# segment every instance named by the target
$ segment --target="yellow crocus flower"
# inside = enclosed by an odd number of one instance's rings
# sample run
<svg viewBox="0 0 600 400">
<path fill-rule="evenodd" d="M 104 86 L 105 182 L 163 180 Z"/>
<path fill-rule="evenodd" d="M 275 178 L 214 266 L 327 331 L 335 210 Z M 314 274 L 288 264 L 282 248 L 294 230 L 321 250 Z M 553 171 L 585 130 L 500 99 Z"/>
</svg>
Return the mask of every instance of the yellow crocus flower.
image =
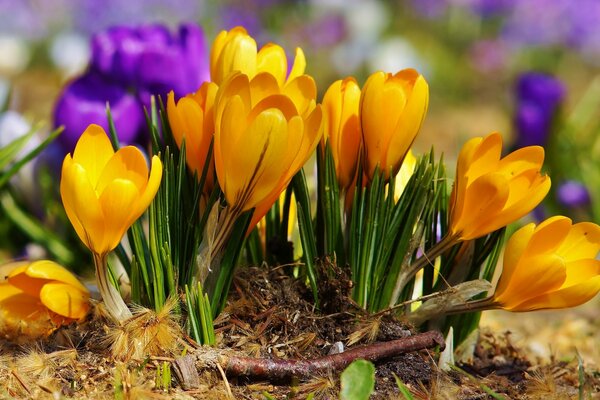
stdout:
<svg viewBox="0 0 600 400">
<path fill-rule="evenodd" d="M 337 178 L 341 189 L 347 189 L 353 182 L 356 172 L 361 144 L 361 135 L 359 109 L 361 90 L 354 78 L 349 77 L 343 80 L 338 80 L 331 85 L 326 92 L 323 99 L 324 137 L 329 143 L 335 164 Z"/>
<path fill-rule="evenodd" d="M 544 158 L 544 149 L 538 146 L 529 146 L 515 151 L 501 159 L 502 139 L 500 133 L 493 133 L 484 138 L 478 137 L 470 140 L 462 147 L 457 163 L 456 176 L 450 202 L 450 235 L 460 240 L 471 240 L 485 235 L 503 227 L 527 214 L 541 202 L 550 189 L 550 178 L 540 172 Z"/>
<path fill-rule="evenodd" d="M 21 333 L 31 338 L 43 336 L 52 332 L 56 327 L 67 324 L 85 317 L 89 310 L 89 291 L 75 276 L 62 266 L 52 261 L 41 260 L 33 262 L 14 262 L 1 266 L 2 275 L 0 279 L 0 319 L 2 323 L 0 331 L 10 336 Z"/>
<path fill-rule="evenodd" d="M 176 143 L 180 148 L 185 137 L 186 155 L 186 162 L 191 170 L 197 172 L 198 178 L 201 178 L 214 132 L 214 101 L 218 89 L 217 85 L 211 82 L 205 82 L 197 92 L 183 97 L 176 104 L 173 90 L 168 94 L 167 105 L 167 112 L 170 126 Z M 206 179 L 205 192 L 211 192 L 213 185 L 214 163 L 211 162 Z"/>
<path fill-rule="evenodd" d="M 216 106 L 216 121 L 214 145 L 215 163 L 218 180 L 230 207 L 237 212 L 242 212 L 256 207 L 250 227 L 254 226 L 264 215 L 276 200 L 298 170 L 303 166 L 314 150 L 322 135 L 322 118 L 321 107 L 315 104 L 316 87 L 312 78 L 305 75 L 295 78 L 294 83 L 288 87 L 305 89 L 292 91 L 280 90 L 275 77 L 268 73 L 260 73 L 251 79 L 246 75 L 237 73 L 230 76 L 221 86 L 217 95 Z M 302 97 L 308 93 L 309 97 Z"/>
<path fill-rule="evenodd" d="M 390 169 L 393 176 L 397 173 L 420 128 L 428 109 L 429 95 L 428 85 L 423 76 L 413 69 L 404 69 L 393 75 L 389 73 L 377 72 L 369 77 L 362 90 L 360 102 L 360 115 L 364 149 L 365 149 L 364 172 L 371 180 L 377 167 L 385 173 L 385 179 L 389 177 Z"/>
<path fill-rule="evenodd" d="M 506 246 L 502 272 L 493 297 L 495 307 L 515 312 L 572 307 L 588 301 L 600 291 L 600 261 L 595 258 L 600 250 L 600 226 L 587 222 L 573 224 L 568 217 L 557 216 L 548 219 L 536 226 L 532 223 L 524 226 L 512 235 Z"/>
<path fill-rule="evenodd" d="M 262 72 L 268 72 L 275 77 L 280 87 L 304 73 L 306 65 L 304 54 L 300 48 L 296 48 L 296 56 L 291 71 L 288 77 L 288 62 L 284 49 L 278 45 L 269 43 L 258 50 L 256 42 L 243 27 L 237 27 L 227 31 L 220 32 L 213 43 L 210 56 L 210 66 L 211 80 L 219 85 L 232 73 L 237 71 L 247 75 L 250 79 Z"/>
<path fill-rule="evenodd" d="M 90 125 L 84 132 L 78 142 L 72 155 L 68 154 L 63 161 L 60 189 L 62 200 L 68 217 L 79 237 L 92 252 L 102 255 L 108 253 L 118 245 L 125 232 L 145 211 L 156 194 L 162 178 L 162 163 L 157 156 L 152 156 L 152 167 L 149 175 L 147 162 L 140 150 L 133 146 L 126 146 L 115 152 L 103 128 L 97 125 Z"/>
<path fill-rule="evenodd" d="M 162 163 L 157 156 L 152 156 L 152 166 L 149 173 L 146 160 L 140 150 L 133 146 L 126 146 L 115 152 L 103 128 L 97 125 L 90 125 L 81 136 L 72 155 L 68 154 L 63 161 L 60 189 L 62 200 L 67 215 L 79 237 L 92 252 L 94 256 L 98 286 L 109 313 L 120 322 L 132 315 L 117 290 L 110 284 L 106 259 L 108 253 L 118 245 L 126 231 L 143 213 L 149 206 L 159 187 L 162 177 Z"/>
</svg>

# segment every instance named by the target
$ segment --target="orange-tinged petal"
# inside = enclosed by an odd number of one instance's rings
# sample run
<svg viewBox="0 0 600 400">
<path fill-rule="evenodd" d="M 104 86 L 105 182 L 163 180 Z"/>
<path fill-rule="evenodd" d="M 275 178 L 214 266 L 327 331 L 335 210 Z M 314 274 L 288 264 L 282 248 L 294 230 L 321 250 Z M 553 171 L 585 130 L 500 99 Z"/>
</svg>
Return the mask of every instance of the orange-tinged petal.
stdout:
<svg viewBox="0 0 600 400">
<path fill-rule="evenodd" d="M 467 171 L 466 175 L 470 180 L 475 179 L 485 174 L 493 171 L 497 171 L 502 148 L 502 138 L 500 134 L 496 132 L 494 132 L 483 139 L 472 155 L 472 159 Z"/>
<path fill-rule="evenodd" d="M 81 165 L 74 163 L 68 154 L 63 163 L 60 187 L 61 197 L 68 217 L 81 240 L 90 250 L 94 251 L 103 244 L 105 227 L 104 216 L 97 195 L 88 178 L 87 173 Z"/>
<path fill-rule="evenodd" d="M 518 266 L 519 274 L 513 274 L 504 292 L 495 294 L 495 300 L 502 305 L 502 308 L 510 310 L 529 298 L 544 293 L 553 292 L 559 289 L 566 278 L 565 264 L 563 259 L 554 255 L 550 255 L 522 259 Z"/>
<path fill-rule="evenodd" d="M 501 278 L 499 280 L 496 287 L 496 294 L 499 295 L 505 292 L 510 281 L 517 270 L 519 260 L 520 260 L 529 245 L 529 241 L 534 233 L 535 229 L 535 223 L 531 223 L 524 226 L 511 235 L 506 245 L 503 258 L 504 258 Z"/>
<path fill-rule="evenodd" d="M 83 133 L 77 143 L 72 157 L 74 162 L 80 164 L 85 170 L 92 187 L 95 187 L 106 164 L 113 155 L 114 151 L 107 135 L 103 128 L 99 125 L 91 124 Z"/>
<path fill-rule="evenodd" d="M 90 308 L 89 301 L 89 295 L 85 292 L 83 292 L 71 285 L 63 283 L 57 282 L 45 284 L 40 293 L 40 299 L 42 304 L 55 313 L 68 318 L 79 319 L 84 318 Z"/>
<path fill-rule="evenodd" d="M 577 285 L 558 290 L 550 293 L 545 293 L 527 300 L 513 307 L 510 311 L 521 312 L 545 309 L 556 309 L 574 307 L 582 304 L 592 299 L 600 290 L 600 276 L 596 276 L 588 280 Z"/>
<path fill-rule="evenodd" d="M 105 227 L 105 238 L 102 251 L 98 251 L 101 254 L 112 250 L 118 245 L 129 226 L 143 213 L 144 209 L 140 212 L 137 208 L 137 201 L 140 196 L 139 190 L 131 181 L 124 179 L 115 179 L 107 185 L 100 198 L 100 202 L 106 216 Z"/>
<path fill-rule="evenodd" d="M 35 297 L 39 297 L 39 294 L 42 288 L 49 281 L 45 279 L 40 279 L 28 276 L 23 270 L 23 272 L 11 274 L 8 279 L 8 283 L 18 289 L 30 296 Z"/>
<path fill-rule="evenodd" d="M 464 202 L 464 206 L 462 210 L 463 215 L 455 216 L 460 223 L 459 225 L 453 225 L 450 227 L 452 234 L 460 234 L 463 239 L 467 240 L 475 238 L 479 236 L 482 229 L 492 229 L 490 232 L 500 227 L 495 228 L 491 227 L 481 228 L 495 222 L 491 216 L 499 212 L 503 207 L 509 195 L 509 185 L 504 176 L 500 174 L 490 174 L 479 177 L 471 184 L 465 194 Z M 455 220 L 454 214 L 451 220 Z"/>
</svg>

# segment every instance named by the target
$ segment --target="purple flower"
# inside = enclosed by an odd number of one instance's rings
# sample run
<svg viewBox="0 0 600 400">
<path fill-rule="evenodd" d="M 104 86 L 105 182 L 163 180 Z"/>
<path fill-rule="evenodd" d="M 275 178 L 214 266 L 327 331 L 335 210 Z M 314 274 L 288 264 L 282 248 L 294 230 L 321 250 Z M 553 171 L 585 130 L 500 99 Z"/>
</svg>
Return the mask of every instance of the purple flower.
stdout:
<svg viewBox="0 0 600 400">
<path fill-rule="evenodd" d="M 565 94 L 565 88 L 559 80 L 549 75 L 534 72 L 530 72 L 520 76 L 517 85 L 517 108 L 515 120 L 517 134 L 516 147 L 522 147 L 532 145 L 544 145 L 550 132 L 552 121 Z"/>
<path fill-rule="evenodd" d="M 165 97 L 171 89 L 179 97 L 197 90 L 205 80 L 209 79 L 208 59 L 203 34 L 198 26 L 191 24 L 180 25 L 177 35 L 172 35 L 167 28 L 161 25 L 144 25 L 136 28 L 121 26 L 114 27 L 95 35 L 92 40 L 92 57 L 88 71 L 65 88 L 56 105 L 54 117 L 56 126 L 64 124 L 65 130 L 60 137 L 66 151 L 72 150 L 80 135 L 90 123 L 96 123 L 107 128 L 106 103 L 110 104 L 112 114 L 120 140 L 125 143 L 131 143 L 137 140 L 141 143 L 147 142 L 147 138 L 139 137 L 145 130 L 145 120 L 142 107 L 149 107 L 151 94 Z"/>
<path fill-rule="evenodd" d="M 591 202 L 590 195 L 585 185 L 580 182 L 573 180 L 569 180 L 562 183 L 558 188 L 556 194 L 558 202 L 564 207 L 569 208 L 575 208 L 588 206 Z"/>
<path fill-rule="evenodd" d="M 131 143 L 135 141 L 145 120 L 142 108 L 137 98 L 133 95 L 127 92 L 125 88 L 109 81 L 97 74 L 90 72 L 73 81 L 65 87 L 55 107 L 54 116 L 56 126 L 64 125 L 65 129 L 58 139 L 67 152 L 72 151 L 78 139 L 88 125 L 93 123 L 103 126 L 108 133 L 108 122 L 106 112 L 106 103 L 110 104 L 111 114 L 120 140 L 124 143 Z"/>
<path fill-rule="evenodd" d="M 111 28 L 94 36 L 92 40 L 92 53 L 91 68 L 127 87 L 146 90 L 153 94 L 166 95 L 171 89 L 179 97 L 196 90 L 209 76 L 203 33 L 198 26 L 190 24 L 180 26 L 178 35 L 174 36 L 163 25 L 146 25 L 135 28 L 120 26 Z"/>
</svg>

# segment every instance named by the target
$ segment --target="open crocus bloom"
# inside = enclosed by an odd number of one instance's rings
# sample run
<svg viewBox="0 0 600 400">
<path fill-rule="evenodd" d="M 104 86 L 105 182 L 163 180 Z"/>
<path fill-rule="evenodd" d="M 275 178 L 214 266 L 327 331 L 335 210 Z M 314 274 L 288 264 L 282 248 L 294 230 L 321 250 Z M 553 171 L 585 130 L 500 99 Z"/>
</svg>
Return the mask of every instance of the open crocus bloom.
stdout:
<svg viewBox="0 0 600 400">
<path fill-rule="evenodd" d="M 500 133 L 493 133 L 483 138 L 479 137 L 469 140 L 462 148 L 458 158 L 455 182 L 450 201 L 450 234 L 462 240 L 471 240 L 485 235 L 503 227 L 527 214 L 541 202 L 550 189 L 550 178 L 540 173 L 544 159 L 544 148 L 537 146 L 531 146 L 519 149 L 501 159 L 502 139 Z"/>
<path fill-rule="evenodd" d="M 1 267 L 2 275 L 0 279 L 0 314 L 3 329 L 15 333 L 21 332 L 33 337 L 42 336 L 51 332 L 58 326 L 82 319 L 89 310 L 89 292 L 83 284 L 69 271 L 55 262 L 44 260 L 32 262 L 18 262 L 7 264 Z"/>
<path fill-rule="evenodd" d="M 238 73 L 230 76 L 218 90 L 216 104 L 216 123 L 214 149 L 216 171 L 219 183 L 231 208 L 242 212 L 256 207 L 250 227 L 254 226 L 274 203 L 298 170 L 303 166 L 314 150 L 321 137 L 322 131 L 322 118 L 321 107 L 315 104 L 316 87 L 311 77 L 304 75 L 296 78 L 286 85 L 284 89 L 280 89 L 274 76 L 268 73 L 261 73 L 251 79 L 245 75 Z"/>
<path fill-rule="evenodd" d="M 216 38 L 211 49 L 210 60 L 210 70 L 211 80 L 220 86 L 232 72 L 238 71 L 252 78 L 259 73 L 267 72 L 275 77 L 279 86 L 283 87 L 285 83 L 290 81 L 304 73 L 307 64 L 302 49 L 297 48 L 294 63 L 288 76 L 288 62 L 284 49 L 278 45 L 270 43 L 257 50 L 256 42 L 243 27 L 237 27 L 227 31 L 222 31 Z"/>
<path fill-rule="evenodd" d="M 531 223 L 521 228 L 511 236 L 506 247 L 502 274 L 497 285 L 493 299 L 496 307 L 511 311 L 526 311 L 573 307 L 588 301 L 600 291 L 600 260 L 595 259 L 600 249 L 600 226 L 587 222 L 572 224 L 570 218 L 557 216 L 548 219 L 537 226 Z"/>
<path fill-rule="evenodd" d="M 68 217 L 81 240 L 94 253 L 100 255 L 106 254 L 117 246 L 125 232 L 145 211 L 156 194 L 162 178 L 162 163 L 157 156 L 152 156 L 152 167 L 149 175 L 147 163 L 140 150 L 132 146 L 126 146 L 115 152 L 103 128 L 97 125 L 90 125 L 84 132 L 78 142 L 72 156 L 68 154 L 64 159 L 60 187 L 61 197 Z"/>
</svg>

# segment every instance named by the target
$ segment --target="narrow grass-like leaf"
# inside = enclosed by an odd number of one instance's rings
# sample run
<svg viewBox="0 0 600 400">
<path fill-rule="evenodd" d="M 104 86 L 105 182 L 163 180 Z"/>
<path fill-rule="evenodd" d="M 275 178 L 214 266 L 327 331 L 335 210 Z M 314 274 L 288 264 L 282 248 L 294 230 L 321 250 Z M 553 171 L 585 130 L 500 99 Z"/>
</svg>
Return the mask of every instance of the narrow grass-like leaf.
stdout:
<svg viewBox="0 0 600 400">
<path fill-rule="evenodd" d="M 306 267 L 306 272 L 313 295 L 313 298 L 318 308 L 319 301 L 317 281 L 317 275 L 315 263 L 317 255 L 317 247 L 312 222 L 310 202 L 310 197 L 304 173 L 302 169 L 292 178 L 292 184 L 297 203 L 297 212 L 300 237 L 302 245 L 304 262 Z"/>
</svg>

